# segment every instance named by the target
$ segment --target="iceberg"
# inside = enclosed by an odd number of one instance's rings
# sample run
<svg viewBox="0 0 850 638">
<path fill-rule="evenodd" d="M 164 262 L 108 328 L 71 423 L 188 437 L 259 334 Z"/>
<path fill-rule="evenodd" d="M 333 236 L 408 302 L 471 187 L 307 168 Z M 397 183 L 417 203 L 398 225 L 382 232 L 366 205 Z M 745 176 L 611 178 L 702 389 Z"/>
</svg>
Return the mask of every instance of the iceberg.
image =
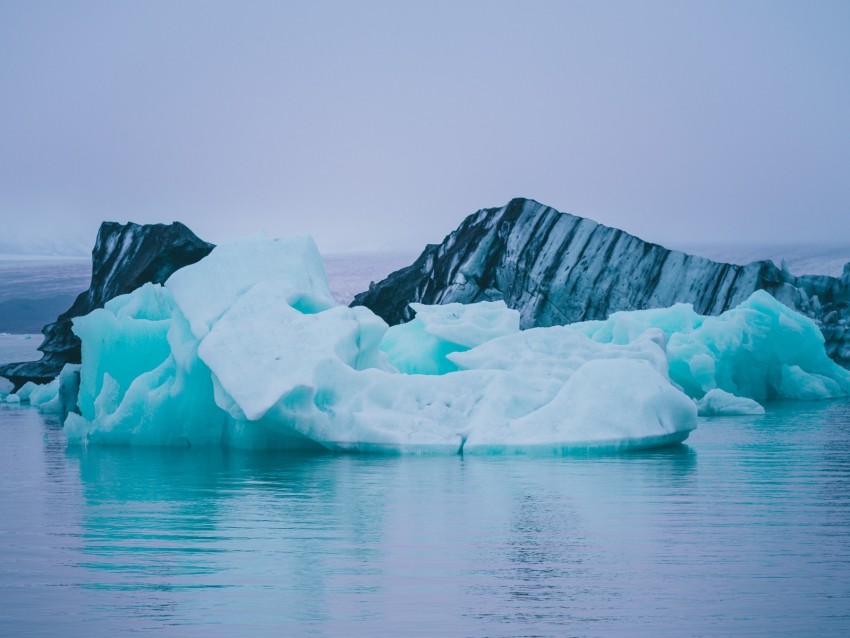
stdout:
<svg viewBox="0 0 850 638">
<path fill-rule="evenodd" d="M 624 344 L 602 344 L 565 327 L 520 331 L 518 314 L 499 303 L 416 308 L 418 323 L 393 329 L 365 307 L 338 307 L 331 298 L 318 250 L 308 236 L 276 239 L 254 237 L 214 248 L 207 257 L 174 273 L 163 285 L 147 284 L 74 321 L 73 329 L 83 344 L 76 413 L 69 413 L 64 425 L 69 441 L 87 444 L 218 445 L 245 448 L 305 448 L 402 453 L 562 453 L 575 449 L 623 449 L 645 447 L 683 441 L 696 426 L 696 404 L 670 382 L 663 332 L 651 329 Z"/>
<path fill-rule="evenodd" d="M 29 402 L 32 393 L 40 387 L 40 386 L 31 381 L 24 384 L 18 391 L 14 393 L 18 398 L 19 402 Z"/>
<path fill-rule="evenodd" d="M 822 333 L 812 320 L 792 310 L 764 291 L 756 291 L 740 305 L 717 316 L 698 315 L 690 304 L 677 304 L 669 308 L 614 313 L 606 320 L 577 323 L 567 326 L 599 343 L 628 343 L 650 328 L 661 330 L 668 339 L 669 377 L 690 396 L 698 399 L 715 389 L 758 401 L 768 399 L 791 399 L 804 400 L 838 398 L 850 395 L 850 372 L 827 357 Z"/>
<path fill-rule="evenodd" d="M 37 406 L 40 412 L 63 416 L 74 410 L 79 392 L 79 382 L 80 364 L 65 364 L 57 378 L 47 384 L 39 386 L 30 393 L 29 401 L 31 405 Z"/>
<path fill-rule="evenodd" d="M 38 408 L 40 412 L 59 415 L 63 417 L 73 410 L 78 399 L 79 385 L 79 372 L 80 366 L 75 364 L 66 364 L 61 370 L 57 378 L 46 384 L 25 383 L 16 393 L 8 395 L 5 400 L 10 403 L 27 403 Z"/>
<path fill-rule="evenodd" d="M 520 316 L 518 311 L 509 309 L 503 301 L 468 304 L 455 303 L 440 305 L 409 304 L 416 316 L 410 322 L 389 327 L 381 342 L 381 350 L 387 354 L 390 363 L 399 371 L 410 374 L 442 374 L 458 370 L 456 364 L 447 357 L 452 353 L 466 351 L 494 338 L 520 332 Z"/>
<path fill-rule="evenodd" d="M 699 416 L 731 416 L 762 415 L 766 413 L 763 406 L 754 400 L 742 397 L 738 397 L 722 390 L 717 388 L 709 391 L 697 402 Z"/>
<path fill-rule="evenodd" d="M 64 425 L 69 441 L 86 444 L 189 445 L 428 454 L 562 454 L 577 450 L 620 450 L 683 442 L 697 425 L 697 414 L 763 414 L 757 400 L 770 398 L 827 399 L 850 394 L 850 374 L 826 356 L 823 337 L 814 323 L 759 291 L 737 307 L 713 318 L 700 315 L 687 303 L 664 309 L 616 313 L 604 321 L 520 330 L 520 316 L 501 301 L 433 306 L 413 304 L 414 320 L 391 328 L 368 308 L 339 306 L 332 300 L 318 250 L 310 237 L 271 239 L 259 236 L 216 247 L 207 257 L 172 274 L 163 285 L 149 283 L 73 321 L 73 330 L 82 342 L 82 365 L 66 367 L 55 382 L 30 390 L 30 402 L 69 412 Z"/>
</svg>

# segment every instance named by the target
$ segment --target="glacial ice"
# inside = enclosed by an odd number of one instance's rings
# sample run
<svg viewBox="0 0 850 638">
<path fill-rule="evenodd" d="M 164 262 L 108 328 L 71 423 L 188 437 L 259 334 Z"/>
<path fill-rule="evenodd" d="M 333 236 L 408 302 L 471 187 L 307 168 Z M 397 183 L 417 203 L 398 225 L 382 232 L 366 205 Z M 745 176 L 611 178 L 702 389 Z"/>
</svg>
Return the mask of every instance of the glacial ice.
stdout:
<svg viewBox="0 0 850 638">
<path fill-rule="evenodd" d="M 150 284 L 109 302 L 104 308 L 74 320 L 74 331 L 83 341 L 77 414 L 69 413 L 64 428 L 71 442 L 163 445 L 215 445 L 427 453 L 561 453 L 568 449 L 644 447 L 683 440 L 696 425 L 696 405 L 669 382 L 663 336 L 654 330 L 624 345 L 602 345 L 565 328 L 518 332 L 518 315 L 500 303 L 463 307 L 417 307 L 420 322 L 407 331 L 388 331 L 385 322 L 366 309 L 333 305 L 318 252 L 309 238 L 250 239 L 215 248 L 208 257 L 175 273 L 163 286 Z M 415 374 L 428 358 L 439 359 L 437 374 Z"/>
<path fill-rule="evenodd" d="M 220 389 L 227 397 L 226 405 L 234 417 L 256 420 L 262 417 L 286 394 L 313 384 L 316 362 L 338 360 L 355 370 L 374 368 L 390 370 L 378 346 L 387 325 L 365 308 L 335 307 L 315 314 L 306 314 L 294 309 L 275 287 L 262 282 L 241 297 L 215 324 L 199 346 L 198 355 L 211 370 Z"/>
<path fill-rule="evenodd" d="M 766 413 L 763 406 L 754 400 L 733 395 L 720 389 L 716 388 L 707 392 L 697 403 L 698 412 L 700 416 L 729 416 L 752 415 L 762 415 Z"/>
<path fill-rule="evenodd" d="M 702 398 L 708 391 L 718 388 L 736 396 L 759 400 L 778 398 L 809 400 L 842 397 L 850 394 L 850 372 L 837 364 L 826 355 L 823 335 L 812 320 L 790 309 L 763 291 L 757 291 L 740 305 L 717 316 L 703 316 L 696 313 L 690 304 L 677 304 L 669 308 L 615 313 L 606 320 L 572 324 L 567 327 L 601 343 L 628 343 L 649 328 L 658 328 L 666 335 L 670 378 L 691 397 Z"/>
<path fill-rule="evenodd" d="M 79 391 L 79 378 L 80 364 L 66 364 L 62 369 L 59 376 L 51 382 L 37 387 L 29 396 L 30 404 L 38 407 L 40 412 L 64 415 L 74 409 Z"/>
<path fill-rule="evenodd" d="M 32 392 L 40 387 L 38 385 L 32 382 L 27 382 L 14 393 L 0 393 L 0 400 L 1 400 L 7 403 L 29 403 Z"/>
<path fill-rule="evenodd" d="M 78 374 L 80 365 L 66 364 L 61 371 L 59 376 L 49 383 L 40 385 L 30 382 L 26 383 L 16 393 L 5 396 L 5 403 L 27 403 L 38 408 L 40 412 L 60 415 L 64 415 L 73 409 L 77 401 L 79 388 L 78 383 Z"/>
<path fill-rule="evenodd" d="M 40 386 L 31 381 L 24 384 L 15 394 L 17 396 L 17 400 L 21 402 L 29 402 L 32 392 Z"/>
<path fill-rule="evenodd" d="M 64 428 L 71 442 L 157 445 L 222 445 L 241 448 L 297 448 L 418 453 L 562 453 L 573 449 L 646 447 L 684 440 L 696 425 L 698 404 L 702 414 L 757 413 L 762 407 L 754 400 L 773 397 L 818 398 L 845 395 L 850 391 L 850 374 L 826 358 L 818 327 L 761 292 L 719 317 L 702 317 L 685 304 L 666 309 L 614 314 L 608 321 L 519 331 L 519 315 L 499 302 L 466 305 L 414 306 L 415 320 L 392 329 L 365 307 L 339 307 L 332 301 L 317 248 L 308 237 L 269 239 L 255 237 L 215 248 L 206 258 L 175 273 L 163 286 L 148 284 L 75 321 L 73 328 L 82 341 L 82 365 L 79 369 L 78 414 L 68 414 Z M 74 386 L 78 372 L 70 369 L 50 392 L 59 404 Z"/>
<path fill-rule="evenodd" d="M 69 413 L 64 424 L 69 440 L 110 443 L 156 445 L 217 444 L 221 441 L 228 415 L 215 404 L 211 372 L 197 356 L 197 341 L 186 319 L 174 303 L 170 292 L 160 285 L 146 284 L 132 293 L 113 299 L 104 308 L 74 320 L 73 328 L 83 341 L 78 406 L 80 414 Z M 131 352 L 138 342 L 148 349 L 138 357 L 114 355 Z"/>
<path fill-rule="evenodd" d="M 458 370 L 457 365 L 446 357 L 452 353 L 466 351 L 494 338 L 519 332 L 520 315 L 516 310 L 508 309 L 503 301 L 469 304 L 455 303 L 431 306 L 417 303 L 409 304 L 416 315 L 411 321 L 391 327 L 386 332 L 380 345 L 382 351 L 386 353 L 391 364 L 401 372 L 409 374 L 443 374 Z"/>
<path fill-rule="evenodd" d="M 328 286 L 323 266 L 312 238 L 308 236 L 293 236 L 285 238 L 271 239 L 258 235 L 217 246 L 215 259 L 205 258 L 192 265 L 191 269 L 183 268 L 175 272 L 167 281 L 167 288 L 191 326 L 192 331 L 198 339 L 202 339 L 217 320 L 250 288 L 260 282 L 277 287 L 280 295 L 294 308 L 305 313 L 313 313 L 336 306 Z"/>
</svg>

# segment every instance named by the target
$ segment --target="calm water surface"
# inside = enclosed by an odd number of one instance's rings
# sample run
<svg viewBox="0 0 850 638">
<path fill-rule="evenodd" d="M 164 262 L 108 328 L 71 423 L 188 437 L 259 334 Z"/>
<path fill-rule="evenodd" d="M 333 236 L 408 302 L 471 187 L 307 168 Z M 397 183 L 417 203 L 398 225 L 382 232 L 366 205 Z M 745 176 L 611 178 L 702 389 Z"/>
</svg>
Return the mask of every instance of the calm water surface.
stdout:
<svg viewBox="0 0 850 638">
<path fill-rule="evenodd" d="M 324 455 L 310 456 L 189 450 L 67 447 L 59 425 L 29 408 L 0 405 L 0 635 L 104 635 L 132 631 L 171 635 L 605 636 L 850 635 L 850 402 L 769 405 L 767 417 L 705 419 L 686 444 L 657 451 L 614 456 L 555 458 L 421 458 Z"/>
</svg>

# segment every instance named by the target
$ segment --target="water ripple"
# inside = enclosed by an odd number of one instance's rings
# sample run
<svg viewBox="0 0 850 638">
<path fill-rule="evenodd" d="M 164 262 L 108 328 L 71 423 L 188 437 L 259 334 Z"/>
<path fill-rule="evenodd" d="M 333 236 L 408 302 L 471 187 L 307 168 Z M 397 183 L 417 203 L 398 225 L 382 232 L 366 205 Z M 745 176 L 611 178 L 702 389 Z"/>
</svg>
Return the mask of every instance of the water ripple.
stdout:
<svg viewBox="0 0 850 638">
<path fill-rule="evenodd" d="M 0 407 L 0 474 L 0 635 L 113 634 L 116 630 L 175 635 L 389 635 L 514 636 L 847 635 L 850 631 L 850 402 L 769 405 L 765 417 L 705 419 L 686 445 L 646 452 L 558 459 L 498 458 L 376 458 L 322 454 L 303 456 L 211 450 L 66 448 L 59 425 L 23 407 Z"/>
</svg>

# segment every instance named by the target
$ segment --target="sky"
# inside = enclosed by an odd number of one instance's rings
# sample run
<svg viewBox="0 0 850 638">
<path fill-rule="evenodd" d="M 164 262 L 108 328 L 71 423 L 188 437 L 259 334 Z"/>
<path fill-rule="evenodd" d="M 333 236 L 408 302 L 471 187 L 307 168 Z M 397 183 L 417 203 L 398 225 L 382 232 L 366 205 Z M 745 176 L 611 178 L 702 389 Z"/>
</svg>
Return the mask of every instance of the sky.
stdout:
<svg viewBox="0 0 850 638">
<path fill-rule="evenodd" d="M 469 214 L 522 195 L 660 243 L 774 243 L 850 241 L 850 2 L 713 1 L 697 2 L 438 2 L 130 1 L 0 0 L 0 252 L 89 252 L 100 221 L 184 222 L 203 238 L 217 243 L 245 234 L 312 234 L 323 252 L 414 250 L 441 240 Z"/>
</svg>

